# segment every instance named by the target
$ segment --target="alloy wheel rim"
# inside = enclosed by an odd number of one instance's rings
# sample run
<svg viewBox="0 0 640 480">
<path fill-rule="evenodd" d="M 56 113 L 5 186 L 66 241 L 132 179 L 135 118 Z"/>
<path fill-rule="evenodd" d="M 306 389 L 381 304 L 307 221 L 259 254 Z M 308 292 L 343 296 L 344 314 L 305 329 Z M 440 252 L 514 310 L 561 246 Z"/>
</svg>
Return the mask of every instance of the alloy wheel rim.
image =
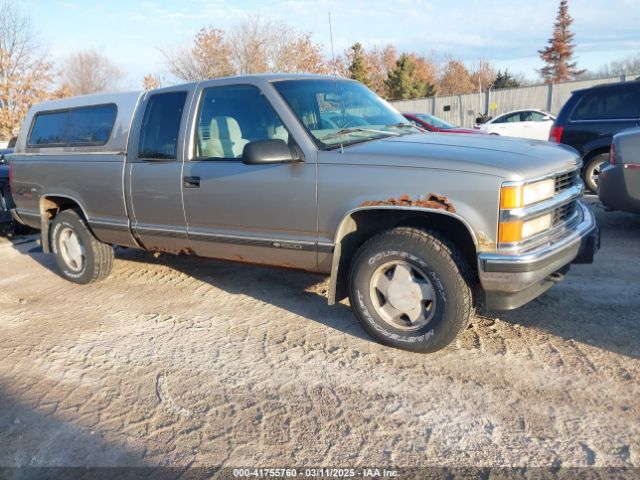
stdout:
<svg viewBox="0 0 640 480">
<path fill-rule="evenodd" d="M 86 257 L 84 245 L 75 231 L 70 228 L 64 228 L 61 232 L 59 238 L 59 245 L 62 258 L 66 265 L 74 272 L 80 272 L 84 267 Z"/>
<path fill-rule="evenodd" d="M 594 185 L 597 185 L 601 168 L 603 164 L 602 162 L 601 164 L 599 164 L 595 165 L 590 174 L 590 178 Z"/>
<path fill-rule="evenodd" d="M 435 290 L 428 276 L 419 268 L 403 260 L 395 260 L 379 266 L 371 277 L 370 286 L 370 294 L 375 311 L 383 321 L 393 328 L 405 331 L 413 331 L 421 329 L 431 321 L 437 309 L 437 299 Z"/>
</svg>

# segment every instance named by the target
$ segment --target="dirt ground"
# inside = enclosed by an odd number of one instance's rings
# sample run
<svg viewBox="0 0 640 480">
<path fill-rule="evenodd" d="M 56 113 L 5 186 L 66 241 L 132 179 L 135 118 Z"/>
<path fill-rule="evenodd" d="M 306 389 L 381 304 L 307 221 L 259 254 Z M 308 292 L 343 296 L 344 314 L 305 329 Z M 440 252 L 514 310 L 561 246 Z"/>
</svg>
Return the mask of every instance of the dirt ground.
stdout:
<svg viewBox="0 0 640 480">
<path fill-rule="evenodd" d="M 157 258 L 140 251 L 118 250 L 113 274 L 104 282 L 84 287 L 68 283 L 56 275 L 53 258 L 43 254 L 35 241 L 17 244 L 0 242 L 0 466 L 108 466 L 121 465 L 224 466 L 449 466 L 640 467 L 640 215 L 606 212 L 592 200 L 603 231 L 602 248 L 594 265 L 574 266 L 565 281 L 525 307 L 509 313 L 482 313 L 454 346 L 427 356 L 390 349 L 372 341 L 358 324 L 347 305 L 326 306 L 326 279 L 305 273 L 167 255 Z"/>
</svg>

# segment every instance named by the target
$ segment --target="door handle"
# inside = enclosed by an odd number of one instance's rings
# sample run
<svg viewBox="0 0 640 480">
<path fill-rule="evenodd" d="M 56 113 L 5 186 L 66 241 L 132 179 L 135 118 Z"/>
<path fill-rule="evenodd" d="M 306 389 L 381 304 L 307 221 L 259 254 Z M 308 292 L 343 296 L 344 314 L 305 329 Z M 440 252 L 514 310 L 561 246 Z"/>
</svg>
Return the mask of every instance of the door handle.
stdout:
<svg viewBox="0 0 640 480">
<path fill-rule="evenodd" d="M 186 188 L 199 188 L 200 186 L 200 177 L 194 176 L 188 176 L 183 177 L 183 187 Z"/>
</svg>

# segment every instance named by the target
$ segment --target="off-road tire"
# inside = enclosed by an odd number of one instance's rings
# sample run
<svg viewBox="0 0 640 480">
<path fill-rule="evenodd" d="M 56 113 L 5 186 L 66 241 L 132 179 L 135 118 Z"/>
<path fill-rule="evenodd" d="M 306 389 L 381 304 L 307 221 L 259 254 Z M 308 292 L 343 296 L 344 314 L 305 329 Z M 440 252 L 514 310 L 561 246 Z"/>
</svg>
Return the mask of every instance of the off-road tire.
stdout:
<svg viewBox="0 0 640 480">
<path fill-rule="evenodd" d="M 608 159 L 609 153 L 604 153 L 595 156 L 587 161 L 583 169 L 583 178 L 586 188 L 593 193 L 597 193 L 597 182 L 593 178 L 594 172 L 599 169 L 601 169 L 601 165 L 605 163 Z"/>
<path fill-rule="evenodd" d="M 113 248 L 109 245 L 99 241 L 89 229 L 83 217 L 76 210 L 65 210 L 54 218 L 50 226 L 50 240 L 51 250 L 55 256 L 58 267 L 62 277 L 74 283 L 86 284 L 101 280 L 107 277 L 111 271 L 114 255 Z M 84 249 L 84 260 L 80 270 L 76 271 L 66 263 L 61 250 L 61 232 L 71 229 L 76 234 Z"/>
<path fill-rule="evenodd" d="M 473 276 L 470 268 L 457 248 L 437 233 L 427 230 L 409 227 L 398 227 L 380 234 L 370 239 L 359 249 L 351 263 L 349 279 L 351 306 L 360 322 L 369 334 L 382 343 L 396 348 L 423 353 L 433 352 L 444 348 L 466 329 L 474 313 Z M 418 330 L 410 332 L 394 328 L 379 315 L 373 303 L 370 286 L 374 272 L 387 262 L 400 261 L 416 266 L 425 273 L 435 292 L 436 298 L 436 310 L 429 322 Z"/>
</svg>

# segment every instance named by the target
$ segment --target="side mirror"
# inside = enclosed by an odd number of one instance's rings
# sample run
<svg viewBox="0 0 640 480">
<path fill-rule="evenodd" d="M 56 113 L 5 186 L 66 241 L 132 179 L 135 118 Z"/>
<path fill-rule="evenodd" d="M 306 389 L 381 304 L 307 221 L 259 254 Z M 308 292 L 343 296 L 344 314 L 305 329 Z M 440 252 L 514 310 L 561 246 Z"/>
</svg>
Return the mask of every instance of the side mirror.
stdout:
<svg viewBox="0 0 640 480">
<path fill-rule="evenodd" d="M 2 154 L 0 154 L 0 166 L 1 164 L 5 164 L 7 163 L 6 160 L 5 156 L 2 152 Z"/>
<path fill-rule="evenodd" d="M 263 140 L 251 142 L 244 146 L 242 158 L 244 164 L 251 165 L 256 165 L 278 163 L 288 163 L 300 161 L 300 158 L 296 158 L 287 144 L 282 139 L 272 139 L 270 140 Z"/>
<path fill-rule="evenodd" d="M 541 120 L 542 121 L 553 121 L 553 119 L 548 115 L 544 115 Z"/>
</svg>

